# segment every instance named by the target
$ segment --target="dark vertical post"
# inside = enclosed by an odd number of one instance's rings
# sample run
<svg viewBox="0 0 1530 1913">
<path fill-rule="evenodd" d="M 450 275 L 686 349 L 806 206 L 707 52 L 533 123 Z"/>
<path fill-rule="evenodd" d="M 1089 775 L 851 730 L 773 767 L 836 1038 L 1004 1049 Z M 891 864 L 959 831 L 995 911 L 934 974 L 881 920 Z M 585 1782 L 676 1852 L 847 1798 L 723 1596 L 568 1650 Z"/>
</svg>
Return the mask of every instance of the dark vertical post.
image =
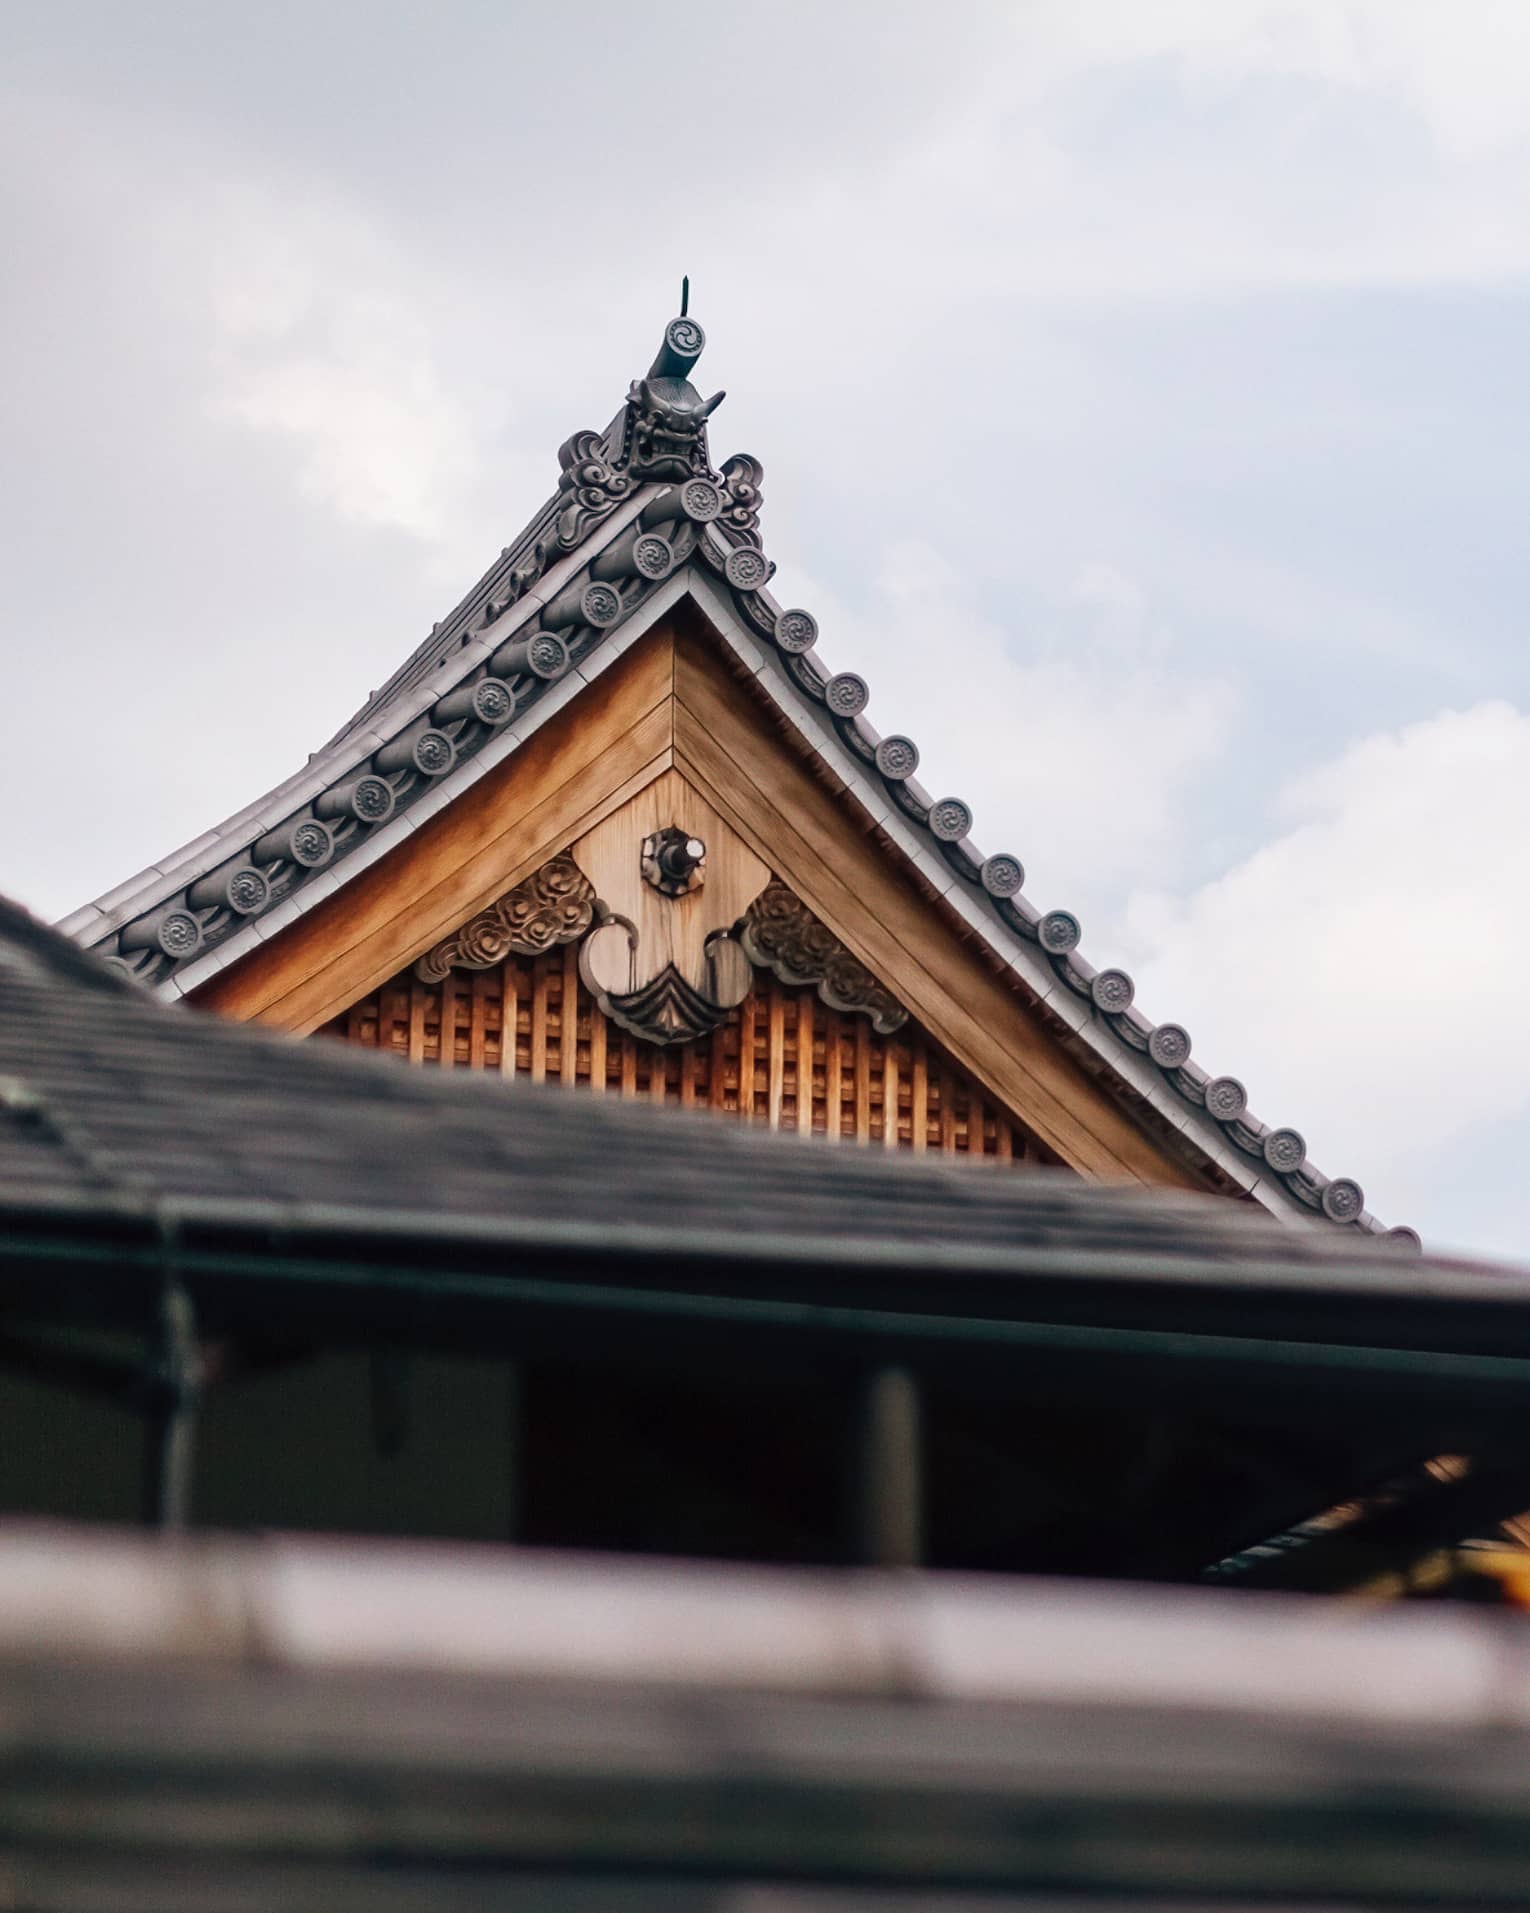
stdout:
<svg viewBox="0 0 1530 1913">
<path fill-rule="evenodd" d="M 922 1562 L 924 1520 L 919 1388 L 915 1376 L 906 1368 L 891 1366 L 872 1371 L 863 1382 L 859 1416 L 856 1494 L 856 1554 L 861 1563 L 881 1567 L 913 1567 Z"/>
<path fill-rule="evenodd" d="M 185 1529 L 190 1517 L 196 1419 L 202 1377 L 194 1313 L 190 1297 L 180 1284 L 169 1280 L 162 1289 L 156 1340 L 148 1374 L 144 1487 L 144 1519 L 146 1524 L 169 1532 Z"/>
<path fill-rule="evenodd" d="M 368 1367 L 370 1417 L 373 1449 L 379 1457 L 389 1459 L 400 1455 L 407 1445 L 410 1426 L 410 1389 L 412 1366 L 409 1353 L 390 1347 L 379 1347 L 370 1351 Z"/>
</svg>

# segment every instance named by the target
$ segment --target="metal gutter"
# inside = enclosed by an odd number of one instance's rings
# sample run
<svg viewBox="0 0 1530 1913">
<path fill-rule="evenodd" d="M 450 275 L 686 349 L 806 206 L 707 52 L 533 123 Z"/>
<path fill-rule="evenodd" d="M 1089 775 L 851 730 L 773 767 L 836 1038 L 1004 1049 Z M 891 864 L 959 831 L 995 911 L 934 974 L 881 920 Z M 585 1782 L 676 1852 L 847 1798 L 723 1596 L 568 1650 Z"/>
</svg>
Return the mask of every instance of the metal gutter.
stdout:
<svg viewBox="0 0 1530 1913">
<path fill-rule="evenodd" d="M 1067 1366 L 1161 1379 L 1209 1377 L 1225 1382 L 1346 1380 L 1355 1391 L 1406 1390 L 1410 1396 L 1450 1394 L 1484 1413 L 1510 1407 L 1519 1416 L 1530 1397 L 1530 1318 L 1516 1348 L 1506 1349 L 1502 1318 L 1446 1329 L 1455 1309 L 1405 1312 L 1383 1295 L 1361 1321 L 1314 1323 L 1310 1335 L 1237 1333 L 1186 1325 L 1204 1306 L 1187 1290 L 1180 1322 L 1153 1328 L 1133 1319 L 1099 1320 L 1110 1309 L 1086 1278 L 1066 1313 L 1058 1304 L 1080 1275 L 1118 1277 L 1121 1265 L 1077 1257 L 1044 1296 L 1018 1295 L 1013 1313 L 951 1311 L 930 1289 L 906 1308 L 814 1299 L 812 1292 L 844 1265 L 801 1258 L 790 1269 L 792 1293 L 740 1292 L 740 1269 L 720 1237 L 710 1257 L 693 1250 L 689 1259 L 721 1278 L 702 1289 L 591 1279 L 592 1269 L 628 1268 L 636 1276 L 675 1266 L 672 1253 L 559 1255 L 549 1244 L 509 1251 L 522 1266 L 512 1272 L 454 1265 L 442 1255 L 429 1267 L 380 1259 L 342 1236 L 324 1256 L 313 1243 L 207 1245 L 183 1226 L 176 1271 L 206 1317 L 266 1314 L 286 1297 L 298 1316 L 318 1311 L 329 1334 L 385 1338 L 409 1325 L 433 1327 L 449 1339 L 503 1317 L 584 1339 L 595 1322 L 611 1324 L 628 1343 L 646 1329 L 670 1346 L 681 1329 L 715 1343 L 720 1336 L 752 1360 L 770 1338 L 863 1348 L 1037 1358 L 1053 1376 Z M 155 1305 L 162 1280 L 162 1257 L 153 1242 L 11 1233 L 0 1250 L 0 1281 L 38 1306 L 73 1312 L 69 1280 L 113 1287 L 135 1315 Z M 756 1258 L 752 1270 L 788 1274 Z M 359 1315 L 354 1298 L 364 1290 L 370 1306 Z"/>
</svg>

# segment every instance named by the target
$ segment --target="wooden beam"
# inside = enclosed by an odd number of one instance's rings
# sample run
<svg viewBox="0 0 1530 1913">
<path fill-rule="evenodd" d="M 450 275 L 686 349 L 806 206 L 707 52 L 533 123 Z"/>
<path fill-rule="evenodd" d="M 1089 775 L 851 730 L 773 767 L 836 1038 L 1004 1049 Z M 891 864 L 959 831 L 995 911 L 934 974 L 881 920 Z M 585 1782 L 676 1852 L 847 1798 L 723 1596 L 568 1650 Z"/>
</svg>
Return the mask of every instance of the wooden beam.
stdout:
<svg viewBox="0 0 1530 1913">
<path fill-rule="evenodd" d="M 146 1525 L 172 1532 L 182 1531 L 190 1522 L 196 1422 L 201 1386 L 201 1359 L 192 1304 L 186 1289 L 174 1281 L 166 1285 L 162 1298 L 155 1346 L 151 1358 L 145 1417 L 143 1516 Z"/>
</svg>

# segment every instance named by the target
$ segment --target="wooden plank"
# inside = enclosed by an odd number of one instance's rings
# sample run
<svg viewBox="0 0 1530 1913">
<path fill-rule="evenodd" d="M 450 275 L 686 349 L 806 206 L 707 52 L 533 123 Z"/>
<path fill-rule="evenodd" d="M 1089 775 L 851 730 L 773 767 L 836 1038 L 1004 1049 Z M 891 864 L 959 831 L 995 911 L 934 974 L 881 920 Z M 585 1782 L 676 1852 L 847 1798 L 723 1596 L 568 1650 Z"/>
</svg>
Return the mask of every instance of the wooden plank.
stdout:
<svg viewBox="0 0 1530 1913">
<path fill-rule="evenodd" d="M 384 1051 L 407 1053 L 408 992 L 391 985 L 378 993 L 378 1025 L 377 1046 Z"/>
<path fill-rule="evenodd" d="M 992 1093 L 1029 1124 L 1071 1167 L 1104 1178 L 1191 1187 L 1206 1186 L 1189 1165 L 1172 1159 L 1072 1060 L 1027 1004 L 970 949 L 918 889 L 901 858 L 877 845 L 845 805 L 822 787 L 704 643 L 688 632 L 676 642 L 674 744 L 676 765 L 857 957 L 898 994 L 918 1020 Z"/>
<path fill-rule="evenodd" d="M 957 1149 L 956 1090 L 954 1077 L 949 1068 L 942 1068 L 940 1075 L 940 1116 L 941 1150 L 947 1154 L 955 1154 Z"/>
<path fill-rule="evenodd" d="M 529 1073 L 531 1082 L 539 1084 L 545 1081 L 548 1061 L 547 1048 L 549 965 L 552 960 L 546 955 L 540 955 L 534 961 L 531 995 L 530 1061 Z"/>
<path fill-rule="evenodd" d="M 756 1032 L 757 993 L 752 989 L 739 1009 L 738 1113 L 741 1121 L 750 1122 L 754 1117 L 754 1109 L 756 1076 Z"/>
<path fill-rule="evenodd" d="M 304 1034 L 366 994 L 585 832 L 671 764 L 673 645 L 667 633 L 647 635 L 504 761 L 375 864 L 194 994 L 198 1005 Z"/>
<path fill-rule="evenodd" d="M 514 958 L 505 960 L 501 967 L 502 1008 L 500 1074 L 507 1081 L 513 1081 L 518 1065 L 519 1004 L 520 998 L 520 970 Z"/>
<path fill-rule="evenodd" d="M 883 1142 L 887 1148 L 895 1148 L 899 1141 L 900 1070 L 895 1047 L 890 1038 L 884 1045 L 882 1078 Z"/>
<path fill-rule="evenodd" d="M 620 1088 L 622 1096 L 626 1098 L 634 1097 L 637 1092 L 637 1068 L 638 1060 L 637 1041 L 629 1032 L 621 1031 L 621 1067 Z"/>
<path fill-rule="evenodd" d="M 492 972 L 476 971 L 472 975 L 469 1015 L 468 1066 L 474 1070 L 486 1068 L 487 1042 L 487 1010 L 489 995 L 493 986 Z"/>
<path fill-rule="evenodd" d="M 680 1063 L 680 1102 L 682 1107 L 693 1108 L 697 1101 L 697 1082 L 702 1052 L 699 1041 L 683 1045 Z"/>
<path fill-rule="evenodd" d="M 410 986 L 409 998 L 407 1054 L 411 1063 L 421 1063 L 425 1054 L 425 1018 L 429 1000 L 429 993 L 424 985 L 416 982 Z"/>
<path fill-rule="evenodd" d="M 731 1025 L 725 1023 L 712 1033 L 709 1059 L 708 1106 L 715 1111 L 726 1110 L 726 1082 L 728 1041 Z"/>
<path fill-rule="evenodd" d="M 834 1143 L 842 1142 L 844 1131 L 843 1085 L 844 1079 L 843 1020 L 839 1011 L 827 1011 L 825 1030 L 825 1134 Z"/>
<path fill-rule="evenodd" d="M 443 978 L 439 987 L 439 1007 L 440 1023 L 437 1062 L 440 1067 L 448 1069 L 455 1067 L 455 1057 L 458 1016 L 458 1007 L 463 979 L 459 973 L 452 971 Z"/>
<path fill-rule="evenodd" d="M 871 1138 L 871 1034 L 869 1026 L 863 1017 L 857 1016 L 852 1019 L 854 1023 L 854 1105 L 855 1137 L 858 1143 L 867 1144 Z"/>
<path fill-rule="evenodd" d="M 928 1142 L 929 1112 L 929 1072 L 927 1046 L 921 1035 L 915 1040 L 911 1069 L 911 1148 L 917 1153 L 926 1151 Z"/>
<path fill-rule="evenodd" d="M 769 981 L 768 1014 L 767 1119 L 769 1128 L 779 1130 L 781 1125 L 785 1078 L 785 1045 L 786 1007 L 783 988 L 772 977 Z"/>
<path fill-rule="evenodd" d="M 814 1132 L 815 1045 L 815 1017 L 816 995 L 813 989 L 804 989 L 798 992 L 797 1005 L 796 1055 L 796 1130 L 805 1136 Z"/>
<path fill-rule="evenodd" d="M 605 1016 L 592 1001 L 590 1008 L 590 1086 L 597 1094 L 604 1094 L 607 1087 L 607 1044 L 608 1026 Z"/>
<path fill-rule="evenodd" d="M 578 952 L 576 944 L 563 945 L 561 972 L 559 1070 L 561 1083 L 572 1086 L 577 1080 L 577 1046 L 578 1024 L 577 994 L 578 982 Z"/>
</svg>

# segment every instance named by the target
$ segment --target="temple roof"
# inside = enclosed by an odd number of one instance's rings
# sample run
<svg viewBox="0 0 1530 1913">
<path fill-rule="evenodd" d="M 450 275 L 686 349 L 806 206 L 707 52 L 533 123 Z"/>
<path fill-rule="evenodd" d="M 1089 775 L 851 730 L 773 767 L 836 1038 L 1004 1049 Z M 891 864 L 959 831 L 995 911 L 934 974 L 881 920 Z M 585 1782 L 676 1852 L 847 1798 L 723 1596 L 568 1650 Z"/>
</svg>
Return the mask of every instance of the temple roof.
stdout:
<svg viewBox="0 0 1530 1913">
<path fill-rule="evenodd" d="M 304 768 L 217 827 L 65 919 L 59 928 L 166 998 L 186 994 L 303 915 L 499 764 L 660 617 L 688 601 L 793 728 L 833 767 L 846 792 L 967 930 L 975 933 L 1092 1069 L 1180 1134 L 1202 1161 L 1277 1213 L 1298 1213 L 1368 1234 L 1382 1231 L 1356 1181 L 1316 1170 L 1299 1131 L 1254 1116 L 1240 1080 L 1202 1067 L 1183 1025 L 1146 1016 L 1127 972 L 1084 959 L 1080 922 L 1067 910 L 1040 911 L 1026 895 L 1020 857 L 975 846 L 970 807 L 957 795 L 934 796 L 917 781 L 918 747 L 908 736 L 879 734 L 866 719 L 867 681 L 823 662 L 812 613 L 776 602 L 760 527 L 762 466 L 747 454 L 711 465 L 706 424 L 722 395 L 703 401 L 689 378 L 705 342 L 700 326 L 685 315 L 670 322 L 655 360 L 606 431 L 578 431 L 560 448 L 558 489 L 452 612 Z"/>
</svg>

